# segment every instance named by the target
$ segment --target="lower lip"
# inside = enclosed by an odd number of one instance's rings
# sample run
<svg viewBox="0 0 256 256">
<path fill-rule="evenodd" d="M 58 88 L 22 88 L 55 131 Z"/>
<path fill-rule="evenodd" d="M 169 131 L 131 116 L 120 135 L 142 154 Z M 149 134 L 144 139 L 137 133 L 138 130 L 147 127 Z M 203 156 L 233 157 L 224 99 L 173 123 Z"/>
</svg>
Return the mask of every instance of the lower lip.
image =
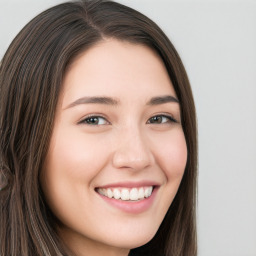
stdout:
<svg viewBox="0 0 256 256">
<path fill-rule="evenodd" d="M 144 199 L 139 201 L 126 201 L 118 200 L 113 198 L 109 198 L 98 193 L 99 196 L 106 202 L 112 206 L 121 210 L 125 212 L 133 214 L 138 214 L 147 211 L 153 203 L 155 197 L 157 192 L 157 187 L 155 187 L 150 197 Z"/>
</svg>

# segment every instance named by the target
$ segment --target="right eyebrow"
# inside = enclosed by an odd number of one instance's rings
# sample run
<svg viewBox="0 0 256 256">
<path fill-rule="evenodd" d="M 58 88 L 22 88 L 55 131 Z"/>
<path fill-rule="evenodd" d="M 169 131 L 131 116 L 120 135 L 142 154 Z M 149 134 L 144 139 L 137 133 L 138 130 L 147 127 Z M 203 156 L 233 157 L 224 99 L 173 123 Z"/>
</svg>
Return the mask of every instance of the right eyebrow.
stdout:
<svg viewBox="0 0 256 256">
<path fill-rule="evenodd" d="M 71 108 L 81 104 L 97 104 L 114 105 L 118 105 L 119 103 L 120 102 L 116 99 L 109 97 L 82 97 L 69 104 L 68 106 L 63 109 L 66 109 Z"/>
<path fill-rule="evenodd" d="M 180 104 L 179 103 L 179 102 L 177 98 L 171 95 L 163 95 L 165 96 L 160 96 L 154 97 L 146 104 L 149 105 L 158 105 L 167 103 L 171 103 L 172 102 Z"/>
</svg>

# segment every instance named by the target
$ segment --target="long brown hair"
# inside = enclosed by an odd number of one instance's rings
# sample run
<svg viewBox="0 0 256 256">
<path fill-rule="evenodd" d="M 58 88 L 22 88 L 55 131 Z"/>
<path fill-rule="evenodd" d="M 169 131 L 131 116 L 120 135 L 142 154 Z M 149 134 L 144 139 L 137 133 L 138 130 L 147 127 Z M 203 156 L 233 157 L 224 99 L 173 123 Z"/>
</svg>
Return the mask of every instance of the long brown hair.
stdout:
<svg viewBox="0 0 256 256">
<path fill-rule="evenodd" d="M 167 37 L 155 23 L 140 13 L 130 8 L 111 1 L 89 1 L 85 0 L 61 4 L 45 11 L 28 23 L 12 42 L 3 59 L 0 68 L 0 174 L 8 184 L 0 192 L 0 256 L 39 255 L 70 255 L 54 229 L 54 217 L 47 205 L 40 187 L 39 176 L 48 148 L 51 136 L 56 107 L 60 92 L 63 78 L 66 68 L 76 56 L 104 38 L 115 38 L 133 43 L 146 45 L 155 50 L 161 57 L 166 67 L 180 103 L 181 108 L 182 124 L 187 144 L 188 156 L 185 172 L 177 194 L 154 238 L 147 244 L 139 248 L 132 249 L 129 255 L 180 256 L 195 256 L 197 252 L 195 214 L 197 174 L 197 138 L 195 108 L 189 81 L 186 72 L 177 52 Z"/>
</svg>

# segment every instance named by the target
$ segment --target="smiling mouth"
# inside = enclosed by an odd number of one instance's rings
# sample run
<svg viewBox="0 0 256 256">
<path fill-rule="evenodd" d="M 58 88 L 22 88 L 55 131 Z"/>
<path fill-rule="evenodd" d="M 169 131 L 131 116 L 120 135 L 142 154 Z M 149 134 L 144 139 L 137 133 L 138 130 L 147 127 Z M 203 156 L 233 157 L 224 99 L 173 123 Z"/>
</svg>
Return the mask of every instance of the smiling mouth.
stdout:
<svg viewBox="0 0 256 256">
<path fill-rule="evenodd" d="M 111 199 L 112 198 L 117 200 L 126 201 L 139 201 L 147 198 L 151 196 L 154 188 L 154 186 L 145 186 L 147 187 L 129 188 L 96 188 L 96 192 L 102 195 Z"/>
</svg>

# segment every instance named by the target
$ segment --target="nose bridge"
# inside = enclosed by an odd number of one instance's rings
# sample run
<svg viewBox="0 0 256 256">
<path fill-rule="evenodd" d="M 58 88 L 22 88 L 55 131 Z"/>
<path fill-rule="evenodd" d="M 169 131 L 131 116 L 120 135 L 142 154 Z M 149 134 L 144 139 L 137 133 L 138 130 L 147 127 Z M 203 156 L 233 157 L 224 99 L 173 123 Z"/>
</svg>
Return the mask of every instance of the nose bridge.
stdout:
<svg viewBox="0 0 256 256">
<path fill-rule="evenodd" d="M 143 132 L 139 125 L 132 124 L 124 127 L 119 133 L 116 149 L 113 158 L 113 165 L 118 168 L 130 168 L 136 170 L 144 169 L 152 164 L 153 160 L 153 156 L 150 149 L 148 142 L 147 144 L 146 136 Z"/>
</svg>

